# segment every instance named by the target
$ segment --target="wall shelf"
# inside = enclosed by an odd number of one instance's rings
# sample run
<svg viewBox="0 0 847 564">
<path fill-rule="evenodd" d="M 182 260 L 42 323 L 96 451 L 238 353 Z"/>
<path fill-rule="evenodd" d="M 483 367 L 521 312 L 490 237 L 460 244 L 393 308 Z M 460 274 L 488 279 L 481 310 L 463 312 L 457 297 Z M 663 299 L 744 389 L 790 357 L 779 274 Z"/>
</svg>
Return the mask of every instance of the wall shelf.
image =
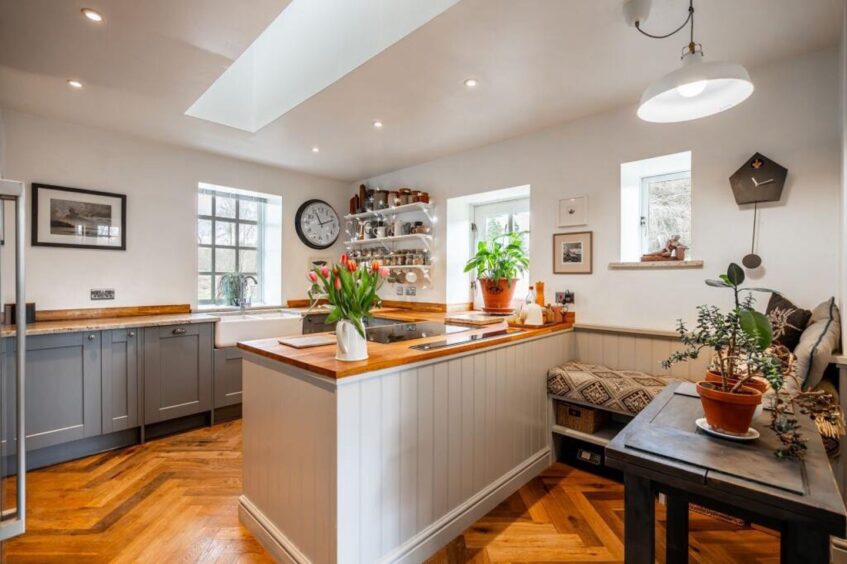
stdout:
<svg viewBox="0 0 847 564">
<path fill-rule="evenodd" d="M 413 203 L 371 211 L 364 212 L 353 214 L 349 214 L 343 217 L 349 220 L 360 220 L 372 218 L 383 218 L 410 213 L 419 212 L 425 213 L 432 220 L 431 213 L 433 209 L 433 204 L 429 203 L 419 203 Z"/>
<path fill-rule="evenodd" d="M 350 240 L 345 243 L 349 248 L 353 248 L 375 246 L 381 246 L 387 249 L 389 244 L 408 241 L 413 242 L 422 242 L 429 250 L 433 236 L 425 234 L 409 234 L 405 235 L 359 240 Z"/>
<path fill-rule="evenodd" d="M 615 262 L 609 263 L 608 268 L 612 270 L 650 270 L 673 269 L 698 269 L 703 268 L 704 264 L 703 260 L 685 260 L 683 261 L 659 261 L 637 262 Z"/>
</svg>

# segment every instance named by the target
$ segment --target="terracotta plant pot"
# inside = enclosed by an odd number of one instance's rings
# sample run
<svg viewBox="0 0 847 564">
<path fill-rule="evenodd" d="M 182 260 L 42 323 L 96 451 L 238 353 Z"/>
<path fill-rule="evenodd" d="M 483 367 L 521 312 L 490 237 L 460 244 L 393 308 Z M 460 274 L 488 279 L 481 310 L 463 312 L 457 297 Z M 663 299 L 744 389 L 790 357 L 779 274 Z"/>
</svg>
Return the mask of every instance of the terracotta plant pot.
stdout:
<svg viewBox="0 0 847 564">
<path fill-rule="evenodd" d="M 767 380 L 759 376 L 755 376 L 745 381 L 743 386 L 753 388 L 764 394 L 770 389 L 770 385 Z M 706 381 L 721 384 L 722 380 L 721 375 L 711 371 L 707 371 L 706 376 Z M 738 381 L 738 378 L 728 378 L 727 382 L 731 389 Z"/>
<path fill-rule="evenodd" d="M 512 280 L 500 279 L 496 284 L 492 279 L 479 278 L 484 305 L 483 310 L 491 312 L 503 312 L 512 309 L 512 301 L 516 286 L 516 280 Z"/>
<path fill-rule="evenodd" d="M 719 385 L 713 382 L 698 382 L 696 386 L 704 411 L 706 420 L 711 427 L 724 432 L 741 435 L 747 433 L 757 408 L 762 399 L 762 394 L 758 390 L 744 386 L 737 393 L 724 392 L 717 389 Z"/>
</svg>

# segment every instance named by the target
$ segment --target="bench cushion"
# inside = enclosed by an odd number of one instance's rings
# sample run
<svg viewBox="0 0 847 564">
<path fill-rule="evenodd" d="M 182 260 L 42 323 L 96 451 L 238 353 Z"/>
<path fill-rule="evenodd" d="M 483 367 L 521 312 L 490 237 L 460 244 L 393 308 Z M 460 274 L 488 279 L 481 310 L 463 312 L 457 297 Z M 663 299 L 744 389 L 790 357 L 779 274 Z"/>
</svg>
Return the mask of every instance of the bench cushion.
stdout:
<svg viewBox="0 0 847 564">
<path fill-rule="evenodd" d="M 645 407 L 670 383 L 676 381 L 674 378 L 656 376 L 641 372 L 629 370 L 613 370 L 603 366 L 571 361 L 550 369 L 547 378 L 548 392 L 553 395 L 579 403 L 595 405 L 604 409 L 628 415 L 635 415 Z"/>
</svg>

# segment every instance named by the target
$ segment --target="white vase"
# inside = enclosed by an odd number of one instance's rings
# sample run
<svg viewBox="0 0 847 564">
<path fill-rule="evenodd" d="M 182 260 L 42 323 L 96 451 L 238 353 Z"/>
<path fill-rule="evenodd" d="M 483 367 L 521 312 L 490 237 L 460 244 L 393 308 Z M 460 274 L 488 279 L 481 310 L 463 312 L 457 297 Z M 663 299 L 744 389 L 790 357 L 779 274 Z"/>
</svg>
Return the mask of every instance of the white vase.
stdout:
<svg viewBox="0 0 847 564">
<path fill-rule="evenodd" d="M 368 359 L 367 340 L 357 330 L 355 325 L 351 321 L 345 320 L 340 320 L 336 326 L 337 347 L 336 348 L 336 359 L 340 361 L 358 361 Z"/>
</svg>

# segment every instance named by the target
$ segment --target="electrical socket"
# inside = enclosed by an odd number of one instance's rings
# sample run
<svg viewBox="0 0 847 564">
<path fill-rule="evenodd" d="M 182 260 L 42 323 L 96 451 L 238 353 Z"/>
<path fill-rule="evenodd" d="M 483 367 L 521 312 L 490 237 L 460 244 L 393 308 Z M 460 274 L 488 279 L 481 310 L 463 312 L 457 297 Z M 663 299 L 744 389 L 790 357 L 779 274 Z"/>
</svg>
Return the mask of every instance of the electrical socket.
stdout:
<svg viewBox="0 0 847 564">
<path fill-rule="evenodd" d="M 415 296 L 416 294 L 416 287 L 411 285 L 405 288 L 405 295 L 408 296 Z"/>
<path fill-rule="evenodd" d="M 574 292 L 567 290 L 563 292 L 555 292 L 555 303 L 560 304 L 566 305 L 575 303 L 575 297 Z"/>
<path fill-rule="evenodd" d="M 401 296 L 405 295 L 404 294 L 404 289 L 402 285 L 398 284 L 395 289 L 396 295 Z"/>
<path fill-rule="evenodd" d="M 115 289 L 90 289 L 90 300 L 115 300 Z"/>
</svg>

